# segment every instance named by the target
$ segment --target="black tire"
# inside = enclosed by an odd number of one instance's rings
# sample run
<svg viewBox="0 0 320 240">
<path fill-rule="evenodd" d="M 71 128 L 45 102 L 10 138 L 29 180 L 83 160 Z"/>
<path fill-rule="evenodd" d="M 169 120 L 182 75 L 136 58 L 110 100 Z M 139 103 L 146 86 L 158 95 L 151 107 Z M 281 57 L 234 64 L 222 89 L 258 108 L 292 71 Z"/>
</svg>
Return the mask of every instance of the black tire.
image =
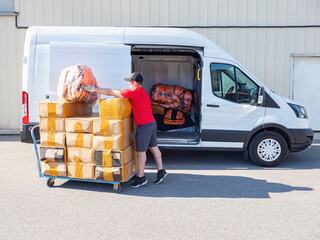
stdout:
<svg viewBox="0 0 320 240">
<path fill-rule="evenodd" d="M 279 165 L 286 157 L 288 153 L 288 146 L 286 140 L 279 134 L 275 132 L 267 131 L 259 133 L 253 137 L 250 143 L 249 148 L 249 154 L 252 161 L 256 164 L 260 166 L 267 167 L 273 167 Z"/>
<path fill-rule="evenodd" d="M 121 187 L 120 183 L 118 184 L 113 184 L 113 191 L 117 193 L 120 193 L 121 191 Z"/>
<path fill-rule="evenodd" d="M 48 187 L 52 187 L 54 184 L 54 178 L 49 178 L 47 181 L 47 185 Z"/>
</svg>

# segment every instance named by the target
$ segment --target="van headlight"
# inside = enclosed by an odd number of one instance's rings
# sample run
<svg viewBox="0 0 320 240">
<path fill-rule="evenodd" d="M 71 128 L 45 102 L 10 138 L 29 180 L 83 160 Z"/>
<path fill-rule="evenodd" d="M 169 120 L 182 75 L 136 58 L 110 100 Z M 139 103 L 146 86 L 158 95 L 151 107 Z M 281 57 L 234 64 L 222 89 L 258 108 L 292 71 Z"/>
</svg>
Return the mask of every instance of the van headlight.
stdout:
<svg viewBox="0 0 320 240">
<path fill-rule="evenodd" d="M 288 104 L 293 110 L 298 118 L 308 118 L 307 112 L 305 108 L 301 106 L 295 104 L 289 103 Z"/>
</svg>

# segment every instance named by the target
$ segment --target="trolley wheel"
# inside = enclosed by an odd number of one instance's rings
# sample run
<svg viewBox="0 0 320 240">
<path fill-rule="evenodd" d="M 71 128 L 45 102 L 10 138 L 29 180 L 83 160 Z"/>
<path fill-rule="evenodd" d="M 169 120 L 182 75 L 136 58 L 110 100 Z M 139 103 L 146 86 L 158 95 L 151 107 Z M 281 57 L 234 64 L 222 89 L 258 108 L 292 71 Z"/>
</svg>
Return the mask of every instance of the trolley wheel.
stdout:
<svg viewBox="0 0 320 240">
<path fill-rule="evenodd" d="M 52 187 L 54 184 L 54 178 L 49 178 L 47 181 L 47 185 L 48 187 Z"/>
<path fill-rule="evenodd" d="M 121 190 L 121 186 L 120 183 L 118 184 L 113 184 L 113 191 L 117 192 L 118 194 Z"/>
</svg>

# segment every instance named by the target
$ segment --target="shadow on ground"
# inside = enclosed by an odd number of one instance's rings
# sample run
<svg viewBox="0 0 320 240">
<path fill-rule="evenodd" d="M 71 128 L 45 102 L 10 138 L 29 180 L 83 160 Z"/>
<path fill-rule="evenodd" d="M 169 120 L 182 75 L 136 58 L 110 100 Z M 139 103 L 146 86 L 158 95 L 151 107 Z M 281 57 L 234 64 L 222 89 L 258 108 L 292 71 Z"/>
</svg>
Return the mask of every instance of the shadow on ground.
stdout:
<svg viewBox="0 0 320 240">
<path fill-rule="evenodd" d="M 149 181 L 145 186 L 137 189 L 133 189 L 129 185 L 130 182 L 121 184 L 122 190 L 119 194 L 146 197 L 164 197 L 187 198 L 270 198 L 269 193 L 284 193 L 294 191 L 309 191 L 313 190 L 312 188 L 291 186 L 279 183 L 269 182 L 263 180 L 239 176 L 217 176 L 205 175 L 183 174 L 169 174 L 162 184 L 156 185 L 152 183 L 155 177 L 155 173 L 147 173 L 146 176 Z M 108 184 L 88 182 L 68 181 L 59 186 L 55 186 L 53 187 L 63 188 L 102 192 L 112 192 L 112 185 Z"/>
</svg>

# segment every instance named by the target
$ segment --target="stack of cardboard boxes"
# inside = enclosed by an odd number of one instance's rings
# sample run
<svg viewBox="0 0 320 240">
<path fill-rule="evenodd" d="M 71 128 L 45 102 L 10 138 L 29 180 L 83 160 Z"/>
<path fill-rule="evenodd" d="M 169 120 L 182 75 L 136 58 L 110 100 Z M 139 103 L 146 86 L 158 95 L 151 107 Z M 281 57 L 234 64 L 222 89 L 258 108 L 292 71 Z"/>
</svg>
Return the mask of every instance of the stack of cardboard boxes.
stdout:
<svg viewBox="0 0 320 240">
<path fill-rule="evenodd" d="M 95 118 L 93 121 L 93 142 L 95 169 L 95 178 L 98 180 L 123 182 L 136 172 L 136 154 L 134 144 L 134 131 L 132 115 L 132 108 L 129 99 L 111 98 L 109 99 L 99 99 L 99 118 Z"/>
<path fill-rule="evenodd" d="M 128 99 L 113 98 L 111 99 L 100 99 L 99 104 L 99 117 L 92 114 L 92 108 L 87 104 L 79 102 L 53 103 L 49 102 L 43 103 L 39 103 L 40 121 L 40 133 L 41 145 L 40 150 L 41 170 L 44 175 L 57 176 L 72 178 L 90 179 L 121 182 L 125 181 L 137 171 L 136 166 L 136 156 L 134 144 L 134 130 L 131 105 Z"/>
<path fill-rule="evenodd" d="M 79 102 L 44 102 L 39 104 L 39 113 L 40 121 L 39 119 L 40 131 L 40 165 L 42 173 L 45 175 L 67 177 L 67 169 L 66 158 L 67 154 L 66 149 L 66 144 L 65 121 L 68 117 L 86 115 L 91 113 L 92 109 L 89 105 Z"/>
</svg>

